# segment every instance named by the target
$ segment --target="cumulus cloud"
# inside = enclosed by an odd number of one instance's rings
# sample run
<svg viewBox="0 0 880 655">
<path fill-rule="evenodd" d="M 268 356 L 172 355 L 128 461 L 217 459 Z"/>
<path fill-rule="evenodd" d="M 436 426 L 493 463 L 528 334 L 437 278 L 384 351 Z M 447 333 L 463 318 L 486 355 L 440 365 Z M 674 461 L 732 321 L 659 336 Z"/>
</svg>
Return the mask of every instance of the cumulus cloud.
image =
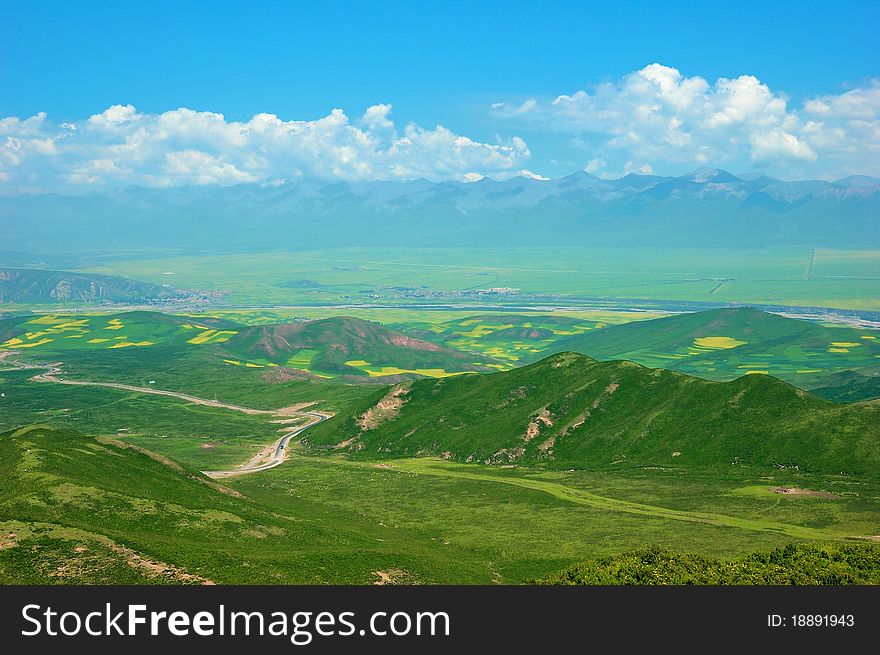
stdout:
<svg viewBox="0 0 880 655">
<path fill-rule="evenodd" d="M 430 130 L 411 123 L 399 129 L 391 118 L 392 105 L 381 104 L 370 107 L 354 122 L 339 108 L 316 120 L 284 120 L 273 114 L 260 113 L 246 122 L 228 121 L 222 114 L 182 108 L 160 114 L 140 113 L 133 105 L 115 105 L 82 121 L 53 124 L 44 112 L 23 120 L 14 116 L 0 120 L 0 182 L 6 191 L 56 191 L 95 187 L 102 188 L 130 185 L 161 186 L 255 183 L 275 185 L 305 177 L 346 180 L 473 179 L 473 175 L 495 175 L 516 171 L 532 156 L 526 143 L 516 136 L 505 143 L 484 143 L 455 133 L 439 125 Z"/>
<path fill-rule="evenodd" d="M 541 175 L 527 169 L 522 169 L 517 172 L 517 176 L 523 177 L 529 179 L 540 181 L 548 181 L 550 178 Z"/>
<path fill-rule="evenodd" d="M 875 80 L 864 87 L 841 94 L 813 98 L 794 108 L 785 95 L 772 89 L 750 74 L 731 79 L 719 78 L 713 84 L 699 76 L 688 77 L 675 68 L 654 63 L 611 83 L 541 101 L 530 99 L 520 104 L 494 103 L 490 109 L 496 117 L 572 134 L 571 144 L 589 152 L 586 170 L 598 174 L 614 169 L 640 170 L 657 167 L 716 165 L 763 168 L 780 173 L 804 173 L 825 177 L 853 173 L 880 174 L 880 82 Z"/>
</svg>

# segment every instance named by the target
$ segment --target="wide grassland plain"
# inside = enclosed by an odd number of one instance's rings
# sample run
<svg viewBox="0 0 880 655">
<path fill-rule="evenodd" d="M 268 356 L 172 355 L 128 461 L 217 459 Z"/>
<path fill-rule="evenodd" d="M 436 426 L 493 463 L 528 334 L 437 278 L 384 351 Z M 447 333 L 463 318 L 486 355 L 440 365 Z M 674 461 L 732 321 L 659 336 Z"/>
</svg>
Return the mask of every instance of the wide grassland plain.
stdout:
<svg viewBox="0 0 880 655">
<path fill-rule="evenodd" d="M 506 287 L 520 290 L 518 296 L 495 298 L 503 303 L 541 302 L 574 303 L 587 299 L 649 306 L 676 301 L 711 303 L 742 303 L 880 310 L 880 301 L 874 289 L 880 276 L 880 250 L 837 250 L 797 247 L 739 250 L 735 249 L 572 248 L 493 248 L 490 244 L 484 247 L 421 249 L 381 248 L 346 248 L 329 250 L 235 254 L 165 255 L 132 253 L 112 258 L 81 256 L 80 271 L 116 275 L 184 288 L 214 289 L 228 292 L 225 300 L 232 305 L 315 305 L 341 303 L 395 304 L 480 302 L 475 290 Z"/>
</svg>

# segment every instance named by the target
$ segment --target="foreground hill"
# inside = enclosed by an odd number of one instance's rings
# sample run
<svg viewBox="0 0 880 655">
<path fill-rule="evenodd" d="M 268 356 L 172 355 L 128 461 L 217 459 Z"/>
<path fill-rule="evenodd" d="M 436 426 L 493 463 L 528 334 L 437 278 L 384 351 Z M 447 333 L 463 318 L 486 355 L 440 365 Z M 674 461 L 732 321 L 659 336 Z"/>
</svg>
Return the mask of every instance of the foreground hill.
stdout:
<svg viewBox="0 0 880 655">
<path fill-rule="evenodd" d="M 494 369 L 488 367 L 492 360 L 483 356 L 452 349 L 387 328 L 377 323 L 350 317 L 335 317 L 312 321 L 241 328 L 224 346 L 229 353 L 258 361 L 262 360 L 280 365 L 335 375 L 385 376 L 399 374 L 420 374 L 438 376 L 459 372 L 486 372 Z"/>
<path fill-rule="evenodd" d="M 857 400 L 875 397 L 876 385 L 870 377 L 880 372 L 880 332 L 843 327 L 830 327 L 810 321 L 789 318 L 747 307 L 719 309 L 622 324 L 561 339 L 552 344 L 551 351 L 574 351 L 602 360 L 626 359 L 648 366 L 665 368 L 715 380 L 732 380 L 748 372 L 767 373 L 803 388 L 836 387 L 836 392 L 827 391 L 827 398 Z M 844 371 L 856 371 L 861 375 L 849 381 L 859 383 L 844 391 L 838 374 Z"/>
<path fill-rule="evenodd" d="M 401 567 L 428 581 L 435 580 L 432 571 L 452 572 L 453 580 L 484 580 L 477 565 L 460 563 L 461 550 L 454 546 L 436 547 L 431 551 L 419 546 L 405 529 L 391 535 L 351 512 L 298 506 L 283 513 L 276 507 L 262 505 L 164 457 L 112 440 L 36 425 L 0 434 L 0 584 L 235 584 L 370 583 L 376 578 L 375 571 Z"/>
<path fill-rule="evenodd" d="M 496 374 L 410 382 L 377 394 L 353 410 L 310 429 L 305 444 L 370 457 L 433 455 L 466 462 L 541 464 L 556 468 L 622 468 L 652 466 L 725 470 L 735 466 L 762 469 L 781 467 L 819 473 L 876 474 L 880 469 L 880 405 L 833 405 L 769 376 L 748 376 L 726 383 L 712 382 L 670 371 L 649 369 L 630 362 L 600 362 L 576 353 L 560 353 L 528 366 Z"/>
<path fill-rule="evenodd" d="M 164 459 L 110 440 L 96 440 L 73 432 L 32 426 L 0 435 L 0 509 L 2 537 L 6 542 L 0 553 L 0 578 L 3 582 L 106 583 L 113 582 L 197 584 L 212 581 L 216 568 L 208 574 L 200 548 L 218 547 L 210 535 L 224 529 L 228 546 L 214 555 L 219 560 L 227 559 L 245 539 L 242 527 L 250 522 L 261 523 L 264 531 L 279 530 L 274 521 L 221 486 Z"/>
<path fill-rule="evenodd" d="M 148 302 L 180 296 L 180 292 L 168 286 L 158 285 L 114 276 L 33 269 L 24 269 L 2 268 L 0 272 L 0 302 L 21 303 L 82 302 Z"/>
</svg>

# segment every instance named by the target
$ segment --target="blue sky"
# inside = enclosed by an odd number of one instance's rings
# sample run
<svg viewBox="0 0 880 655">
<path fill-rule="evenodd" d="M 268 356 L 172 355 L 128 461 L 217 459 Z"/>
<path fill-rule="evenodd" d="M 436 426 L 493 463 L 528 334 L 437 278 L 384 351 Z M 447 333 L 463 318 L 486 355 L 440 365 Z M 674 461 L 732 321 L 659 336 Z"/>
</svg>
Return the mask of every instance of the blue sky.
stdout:
<svg viewBox="0 0 880 655">
<path fill-rule="evenodd" d="M 597 174 L 616 175 L 633 169 L 675 174 L 707 163 L 737 170 L 760 168 L 784 177 L 825 176 L 862 171 L 878 153 L 845 157 L 853 143 L 865 143 L 865 133 L 852 134 L 854 116 L 876 120 L 877 28 L 880 23 L 880 2 L 735 2 L 594 3 L 472 2 L 320 2 L 173 2 L 5 3 L 6 27 L 0 50 L 0 116 L 24 120 L 45 111 L 40 137 L 58 145 L 58 124 L 75 125 L 116 105 L 135 107 L 143 130 L 150 117 L 181 108 L 222 114 L 226 122 L 246 124 L 257 114 L 274 114 L 282 121 L 317 121 L 339 107 L 353 126 L 370 106 L 392 104 L 387 116 L 399 137 L 410 122 L 429 132 L 439 124 L 458 136 L 506 150 L 484 150 L 483 157 L 464 157 L 457 170 L 451 161 L 435 177 L 460 177 L 466 173 L 504 175 L 520 167 L 553 177 L 588 166 Z M 768 106 L 779 132 L 705 132 L 708 118 L 726 110 L 730 89 L 717 80 L 734 80 L 749 75 L 786 107 Z M 680 73 L 679 88 L 698 77 L 708 88 L 696 90 L 702 113 L 677 116 L 682 107 L 664 91 L 664 112 L 653 112 L 653 125 L 615 124 L 607 115 L 620 115 L 659 100 L 635 96 L 639 72 L 655 62 Z M 211 156 L 203 161 L 242 170 L 241 153 L 206 151 L 177 138 L 166 145 Z M 424 173 L 422 165 L 384 163 L 365 167 L 362 175 L 383 177 Z M 285 179 L 283 166 L 292 166 L 302 175 L 316 172 L 295 156 L 249 176 L 255 179 Z M 52 163 L 54 176 L 84 162 L 66 156 Z M 6 162 L 5 179 L 27 186 L 27 175 Z M 6 124 L 5 135 L 18 139 L 37 132 Z M 808 111 L 804 104 L 819 98 L 834 111 Z M 133 173 L 116 181 L 140 179 L 131 162 L 116 162 Z M 735 120 L 760 123 L 760 115 L 748 115 Z M 89 161 L 105 160 L 108 153 L 94 151 Z M 820 133 L 838 134 L 833 148 Z M 561 95 L 575 99 L 566 105 L 552 102 Z M 804 131 L 821 114 L 821 127 Z M 151 158 L 167 163 L 168 150 Z M 648 74 L 661 87 L 663 75 Z M 522 138 L 526 150 L 512 142 Z"/>
</svg>

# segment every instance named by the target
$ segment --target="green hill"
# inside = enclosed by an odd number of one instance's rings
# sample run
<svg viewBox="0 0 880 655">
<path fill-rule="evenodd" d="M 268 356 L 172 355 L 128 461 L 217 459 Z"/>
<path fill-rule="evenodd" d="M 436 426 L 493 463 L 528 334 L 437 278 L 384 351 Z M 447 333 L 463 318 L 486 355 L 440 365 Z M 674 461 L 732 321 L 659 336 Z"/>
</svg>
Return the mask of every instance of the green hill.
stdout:
<svg viewBox="0 0 880 655">
<path fill-rule="evenodd" d="M 731 380 L 747 373 L 767 373 L 805 389 L 831 386 L 833 375 L 848 370 L 869 374 L 877 372 L 880 353 L 880 335 L 876 331 L 842 327 L 831 327 L 810 321 L 789 318 L 745 307 L 719 309 L 617 325 L 560 339 L 553 344 L 551 352 L 574 351 L 602 360 L 624 359 L 652 367 L 671 369 L 713 380 Z M 869 385 L 849 394 L 850 401 L 872 397 Z"/>
<path fill-rule="evenodd" d="M 138 302 L 159 300 L 179 296 L 180 292 L 168 286 L 153 284 L 114 276 L 33 269 L 22 269 L 2 268 L 0 272 L 0 302 L 21 303 L 84 302 Z"/>
<path fill-rule="evenodd" d="M 332 375 L 383 376 L 405 374 L 420 374 L 439 377 L 454 373 L 491 371 L 492 360 L 484 356 L 460 351 L 402 333 L 373 322 L 351 317 L 335 317 L 313 321 L 248 327 L 243 328 L 223 346 L 233 356 Z"/>
<path fill-rule="evenodd" d="M 36 425 L 0 434 L 0 584 L 208 584 L 369 583 L 377 577 L 374 571 L 401 567 L 431 581 L 433 571 L 457 572 L 457 579 L 480 579 L 478 565 L 461 563 L 461 551 L 455 547 L 437 547 L 430 553 L 405 529 L 392 536 L 350 511 L 319 508 L 304 500 L 291 510 L 260 504 L 166 458 L 114 440 Z"/>
<path fill-rule="evenodd" d="M 215 549 L 214 558 L 223 561 L 242 543 L 244 525 L 261 523 L 266 531 L 280 530 L 279 522 L 199 474 L 185 470 L 172 462 L 111 440 L 98 440 L 68 431 L 32 426 L 0 435 L 0 537 L 8 542 L 0 552 L 0 580 L 7 582 L 51 582 L 57 584 L 91 582 L 201 583 L 213 576 L 200 549 Z M 219 545 L 215 535 L 228 530 L 229 549 Z"/>
<path fill-rule="evenodd" d="M 836 402 L 855 402 L 870 399 L 880 398 L 880 371 L 873 375 L 865 375 L 852 371 L 845 371 L 828 376 L 822 380 L 826 386 L 812 389 L 812 393 L 822 398 Z"/>
<path fill-rule="evenodd" d="M 560 353 L 525 367 L 495 374 L 409 382 L 375 394 L 349 413 L 341 414 L 309 431 L 307 444 L 372 457 L 434 455 L 465 462 L 540 464 L 555 468 L 602 468 L 659 467 L 728 469 L 732 467 L 789 468 L 818 473 L 876 474 L 880 469 L 880 407 L 867 405 L 834 405 L 768 376 L 746 376 L 727 383 L 716 383 L 670 371 L 646 368 L 628 361 L 601 362 L 573 353 Z"/>
<path fill-rule="evenodd" d="M 487 356 L 459 350 L 404 334 L 372 322 L 349 317 L 256 326 L 243 326 L 225 319 L 203 315 L 170 314 L 150 311 L 135 311 L 110 314 L 33 314 L 0 321 L 0 352 L 13 350 L 30 359 L 63 358 L 68 371 L 103 371 L 119 375 L 135 367 L 152 380 L 159 371 L 173 368 L 183 375 L 186 370 L 206 367 L 272 369 L 270 377 L 278 380 L 336 378 L 343 382 L 371 381 L 379 383 L 419 377 L 441 377 L 463 373 L 492 371 L 503 366 Z"/>
</svg>

